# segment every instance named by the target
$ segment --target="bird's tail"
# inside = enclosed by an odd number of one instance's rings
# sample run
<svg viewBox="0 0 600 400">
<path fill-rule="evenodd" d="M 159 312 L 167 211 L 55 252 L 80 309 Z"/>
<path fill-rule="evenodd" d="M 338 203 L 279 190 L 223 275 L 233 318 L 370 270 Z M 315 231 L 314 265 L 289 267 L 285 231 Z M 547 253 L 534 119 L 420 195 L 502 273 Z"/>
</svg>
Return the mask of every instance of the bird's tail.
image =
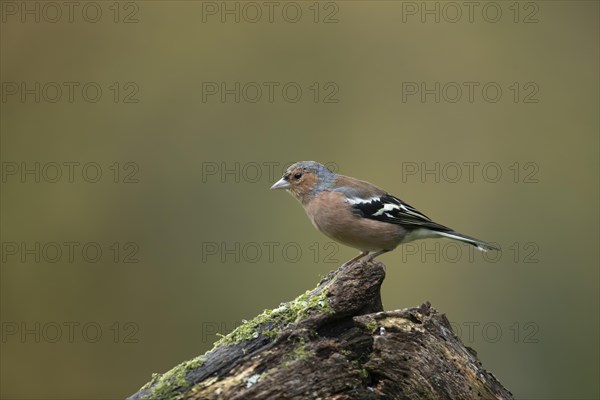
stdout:
<svg viewBox="0 0 600 400">
<path fill-rule="evenodd" d="M 478 249 L 486 252 L 489 250 L 500 250 L 500 248 L 496 246 L 480 240 L 454 231 L 437 231 L 436 233 L 441 236 L 444 237 L 463 242 L 470 244 L 474 246 Z"/>
</svg>

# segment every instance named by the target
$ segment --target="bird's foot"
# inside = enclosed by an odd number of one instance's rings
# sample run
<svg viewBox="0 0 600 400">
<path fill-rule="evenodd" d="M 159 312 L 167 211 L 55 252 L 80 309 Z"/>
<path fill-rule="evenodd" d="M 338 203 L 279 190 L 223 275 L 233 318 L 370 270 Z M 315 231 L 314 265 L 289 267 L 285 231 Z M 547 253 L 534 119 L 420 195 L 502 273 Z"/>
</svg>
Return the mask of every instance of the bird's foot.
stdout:
<svg viewBox="0 0 600 400">
<path fill-rule="evenodd" d="M 331 271 L 324 277 L 320 280 L 319 284 L 321 284 L 331 279 L 337 272 L 338 271 L 342 270 L 354 264 L 362 258 L 368 254 L 368 252 L 361 252 L 360 254 L 346 262 L 341 265 L 337 270 Z"/>
</svg>

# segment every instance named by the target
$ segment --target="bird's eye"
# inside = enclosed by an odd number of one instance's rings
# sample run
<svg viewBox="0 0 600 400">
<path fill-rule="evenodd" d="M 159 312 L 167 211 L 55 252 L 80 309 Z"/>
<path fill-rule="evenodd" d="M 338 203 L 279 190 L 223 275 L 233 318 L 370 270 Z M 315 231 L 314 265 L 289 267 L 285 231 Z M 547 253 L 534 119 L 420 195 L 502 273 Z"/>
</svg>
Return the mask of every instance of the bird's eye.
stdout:
<svg viewBox="0 0 600 400">
<path fill-rule="evenodd" d="M 299 179 L 302 177 L 302 173 L 300 172 L 298 172 L 294 174 L 294 179 L 298 180 Z"/>
</svg>

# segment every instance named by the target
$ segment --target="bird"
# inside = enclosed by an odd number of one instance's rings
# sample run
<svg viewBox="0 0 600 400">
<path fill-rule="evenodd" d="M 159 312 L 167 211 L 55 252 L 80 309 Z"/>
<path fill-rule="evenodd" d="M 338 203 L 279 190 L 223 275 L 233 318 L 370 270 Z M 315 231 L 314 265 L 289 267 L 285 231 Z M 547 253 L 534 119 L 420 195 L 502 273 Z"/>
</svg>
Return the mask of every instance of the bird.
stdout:
<svg viewBox="0 0 600 400">
<path fill-rule="evenodd" d="M 301 203 L 308 217 L 317 230 L 339 243 L 360 250 L 359 254 L 342 265 L 346 266 L 358 262 L 369 262 L 380 255 L 391 251 L 400 245 L 419 239 L 434 238 L 446 238 L 469 244 L 482 251 L 501 250 L 497 246 L 457 232 L 450 228 L 435 222 L 409 204 L 368 182 L 333 172 L 322 164 L 315 161 L 300 161 L 289 166 L 281 178 L 271 186 L 271 189 L 284 189 Z"/>
</svg>

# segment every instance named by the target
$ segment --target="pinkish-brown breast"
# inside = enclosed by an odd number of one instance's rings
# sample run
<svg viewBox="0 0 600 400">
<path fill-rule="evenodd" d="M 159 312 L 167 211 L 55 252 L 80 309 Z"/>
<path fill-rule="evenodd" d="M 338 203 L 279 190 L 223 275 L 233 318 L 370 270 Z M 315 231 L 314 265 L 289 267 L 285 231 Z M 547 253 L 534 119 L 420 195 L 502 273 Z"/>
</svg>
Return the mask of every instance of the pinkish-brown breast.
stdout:
<svg viewBox="0 0 600 400">
<path fill-rule="evenodd" d="M 329 237 L 345 245 L 364 251 L 370 251 L 382 249 L 393 250 L 401 241 L 406 232 L 401 226 L 389 223 L 363 218 L 353 212 L 351 207 L 345 200 L 345 196 L 338 192 L 322 192 L 305 206 L 305 211 L 316 228 Z"/>
</svg>

